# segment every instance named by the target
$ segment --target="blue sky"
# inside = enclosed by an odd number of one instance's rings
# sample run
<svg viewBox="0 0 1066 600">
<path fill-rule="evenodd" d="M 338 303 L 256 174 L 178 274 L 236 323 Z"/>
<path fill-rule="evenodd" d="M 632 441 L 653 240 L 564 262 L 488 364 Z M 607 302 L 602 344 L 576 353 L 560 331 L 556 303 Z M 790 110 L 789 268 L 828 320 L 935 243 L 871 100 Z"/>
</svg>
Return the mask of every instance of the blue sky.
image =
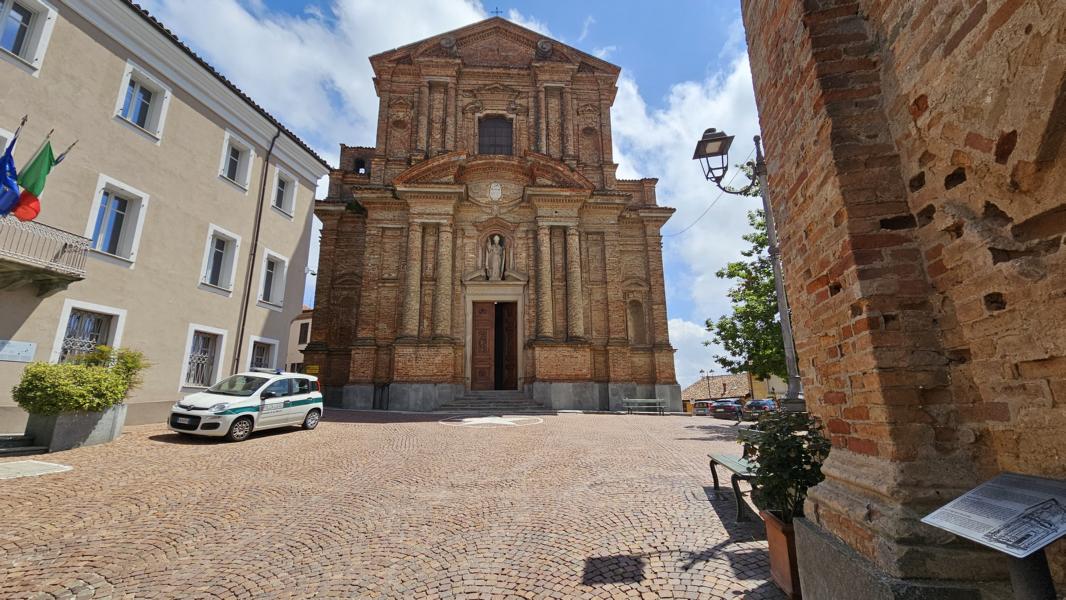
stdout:
<svg viewBox="0 0 1066 600">
<path fill-rule="evenodd" d="M 671 341 L 677 349 L 678 382 L 685 386 L 696 379 L 701 368 L 719 372 L 711 358 L 717 349 L 704 347 L 703 321 L 729 311 L 725 293 L 730 284 L 713 276 L 727 261 L 738 259 L 747 225 L 744 212 L 757 207 L 755 200 L 721 196 L 703 179 L 690 154 L 704 127 L 717 127 L 737 136 L 732 163 L 746 160 L 758 125 L 737 0 L 674 0 L 658 3 L 601 0 L 499 3 L 458 0 L 211 0 L 211 11 L 205 11 L 203 0 L 142 0 L 148 10 L 334 164 L 340 143 L 373 146 L 377 106 L 367 56 L 486 18 L 498 7 L 501 16 L 622 66 L 617 99 L 612 112 L 615 153 L 620 177 L 658 177 L 658 203 L 678 209 L 663 231 Z M 314 280 L 310 279 L 305 301 L 312 299 Z M 317 248 L 312 247 L 312 262 L 317 261 Z M 681 235 L 672 235 L 695 223 Z"/>
</svg>

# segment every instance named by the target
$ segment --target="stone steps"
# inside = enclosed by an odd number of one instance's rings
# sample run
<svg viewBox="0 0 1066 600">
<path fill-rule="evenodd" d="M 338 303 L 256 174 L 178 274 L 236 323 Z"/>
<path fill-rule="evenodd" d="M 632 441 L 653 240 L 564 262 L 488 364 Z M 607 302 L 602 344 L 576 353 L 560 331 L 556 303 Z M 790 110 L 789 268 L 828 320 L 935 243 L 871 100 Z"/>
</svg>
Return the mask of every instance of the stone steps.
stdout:
<svg viewBox="0 0 1066 600">
<path fill-rule="evenodd" d="M 44 454 L 48 452 L 48 447 L 42 446 L 22 446 L 20 447 L 0 447 L 0 458 Z"/>
<path fill-rule="evenodd" d="M 35 454 L 43 454 L 48 452 L 48 448 L 44 446 L 33 446 L 34 441 L 32 437 L 25 435 L 0 435 L 0 458 L 6 457 L 30 455 Z"/>
<path fill-rule="evenodd" d="M 469 391 L 442 405 L 438 410 L 446 412 L 498 413 L 539 413 L 547 410 L 544 406 L 534 401 L 520 391 Z"/>
</svg>

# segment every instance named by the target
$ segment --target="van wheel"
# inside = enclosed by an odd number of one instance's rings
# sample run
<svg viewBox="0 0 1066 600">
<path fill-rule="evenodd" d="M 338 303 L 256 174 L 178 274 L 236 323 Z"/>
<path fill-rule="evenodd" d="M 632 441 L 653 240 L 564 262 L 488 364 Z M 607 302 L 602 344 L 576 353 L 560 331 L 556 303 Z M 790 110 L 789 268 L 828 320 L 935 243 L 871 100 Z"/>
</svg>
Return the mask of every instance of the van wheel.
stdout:
<svg viewBox="0 0 1066 600">
<path fill-rule="evenodd" d="M 227 441 L 234 442 L 238 442 L 246 440 L 250 435 L 252 431 L 253 425 L 251 418 L 247 417 L 241 417 L 232 423 L 226 437 Z"/>
<path fill-rule="evenodd" d="M 320 421 L 320 409 L 313 409 L 308 412 L 301 427 L 306 430 L 312 430 L 316 428 Z"/>
</svg>

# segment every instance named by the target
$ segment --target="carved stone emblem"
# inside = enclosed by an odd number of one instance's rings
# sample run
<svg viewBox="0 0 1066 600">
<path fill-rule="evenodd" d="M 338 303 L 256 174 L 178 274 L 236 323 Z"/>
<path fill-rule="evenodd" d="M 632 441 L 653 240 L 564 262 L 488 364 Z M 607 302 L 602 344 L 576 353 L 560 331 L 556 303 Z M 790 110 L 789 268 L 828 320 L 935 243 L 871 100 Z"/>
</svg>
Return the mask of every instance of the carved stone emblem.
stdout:
<svg viewBox="0 0 1066 600">
<path fill-rule="evenodd" d="M 503 193 L 502 185 L 498 182 L 492 182 L 489 187 L 488 194 L 490 199 L 494 202 L 499 202 L 502 197 Z"/>
</svg>

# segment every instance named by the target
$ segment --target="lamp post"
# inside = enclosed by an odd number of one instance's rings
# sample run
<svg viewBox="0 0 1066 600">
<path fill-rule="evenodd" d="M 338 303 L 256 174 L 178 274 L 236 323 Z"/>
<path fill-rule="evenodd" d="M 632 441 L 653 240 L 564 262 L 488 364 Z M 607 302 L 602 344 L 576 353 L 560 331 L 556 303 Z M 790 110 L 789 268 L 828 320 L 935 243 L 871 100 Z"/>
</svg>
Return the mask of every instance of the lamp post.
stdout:
<svg viewBox="0 0 1066 600">
<path fill-rule="evenodd" d="M 756 135 L 754 139 L 755 151 L 755 161 L 753 170 L 759 186 L 767 229 L 768 247 L 774 277 L 788 380 L 785 402 L 798 400 L 801 389 L 792 334 L 790 315 L 782 278 L 779 251 L 773 215 L 767 195 L 766 166 L 762 150 L 760 136 Z M 722 192 L 737 195 L 744 195 L 754 187 L 755 181 L 744 188 L 736 191 L 727 189 L 720 184 L 728 169 L 728 152 L 734 137 L 712 128 L 706 130 L 698 142 L 692 160 L 699 160 L 706 179 L 714 183 Z"/>
<path fill-rule="evenodd" d="M 711 398 L 709 375 L 705 370 L 701 369 L 700 372 L 701 376 L 704 380 L 707 390 L 707 399 L 710 400 Z"/>
</svg>

